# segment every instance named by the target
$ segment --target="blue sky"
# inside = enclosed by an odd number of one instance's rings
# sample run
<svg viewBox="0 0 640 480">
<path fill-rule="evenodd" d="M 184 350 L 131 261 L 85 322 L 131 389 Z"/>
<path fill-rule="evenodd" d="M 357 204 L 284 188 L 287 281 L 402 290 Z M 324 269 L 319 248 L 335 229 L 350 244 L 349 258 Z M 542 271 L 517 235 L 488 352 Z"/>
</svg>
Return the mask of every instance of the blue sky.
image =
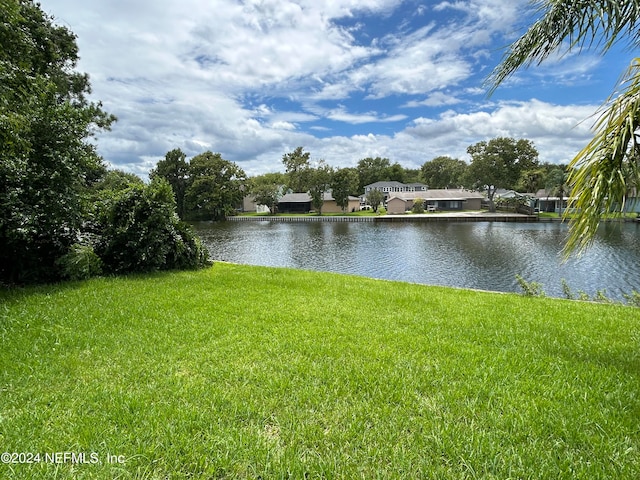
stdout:
<svg viewBox="0 0 640 480">
<path fill-rule="evenodd" d="M 224 158 L 235 162 L 250 175 L 283 170 L 281 156 L 302 145 L 314 161 L 322 159 L 337 167 L 355 166 L 361 158 L 380 156 L 414 169 L 442 154 L 468 161 L 467 146 L 499 136 L 526 138 L 534 142 L 542 162 L 566 163 L 589 141 L 594 115 L 633 56 L 621 47 L 603 57 L 592 51 L 557 55 L 541 65 L 518 73 L 489 97 L 482 83 L 502 57 L 506 47 L 525 31 L 535 12 L 527 0 L 460 0 L 421 2 L 413 0 L 180 0 L 114 0 L 88 3 L 77 0 L 41 0 L 42 9 L 77 34 L 81 60 L 77 68 L 90 75 L 94 99 L 102 101 L 106 110 L 120 118 L 111 131 L 98 136 L 98 151 L 111 166 L 144 176 L 172 148 L 180 148 L 190 157 L 207 150 L 221 153 Z"/>
</svg>

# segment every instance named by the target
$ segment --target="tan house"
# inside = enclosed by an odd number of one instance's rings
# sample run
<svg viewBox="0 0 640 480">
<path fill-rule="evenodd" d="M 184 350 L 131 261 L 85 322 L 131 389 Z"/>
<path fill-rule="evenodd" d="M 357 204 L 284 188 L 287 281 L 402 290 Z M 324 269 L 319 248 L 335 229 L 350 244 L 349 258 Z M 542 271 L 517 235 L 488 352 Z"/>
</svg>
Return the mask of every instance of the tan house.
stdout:
<svg viewBox="0 0 640 480">
<path fill-rule="evenodd" d="M 291 193 L 284 195 L 278 202 L 278 213 L 307 213 L 313 210 L 311 200 L 311 196 L 307 193 Z M 338 206 L 335 200 L 332 196 L 330 192 L 325 192 L 323 201 L 322 213 L 343 213 L 342 208 Z M 358 197 L 348 196 L 348 205 L 344 212 L 346 213 L 360 210 L 360 200 Z"/>
<path fill-rule="evenodd" d="M 432 211 L 443 210 L 450 211 L 473 210 L 480 210 L 484 196 L 480 193 L 462 189 L 428 189 L 430 190 L 419 192 L 398 192 L 392 193 L 387 203 L 387 214 L 403 214 L 412 209 L 416 199 L 422 199 L 425 204 L 425 211 Z"/>
</svg>

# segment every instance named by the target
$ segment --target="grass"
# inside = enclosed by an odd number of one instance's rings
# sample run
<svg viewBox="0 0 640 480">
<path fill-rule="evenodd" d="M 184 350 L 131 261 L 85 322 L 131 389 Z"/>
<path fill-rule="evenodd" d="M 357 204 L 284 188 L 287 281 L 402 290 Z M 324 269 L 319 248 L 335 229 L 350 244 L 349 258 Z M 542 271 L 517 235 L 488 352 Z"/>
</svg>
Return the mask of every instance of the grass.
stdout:
<svg viewBox="0 0 640 480">
<path fill-rule="evenodd" d="M 629 307 L 424 286 L 321 273 L 217 263 L 208 270 L 116 278 L 0 292 L 0 450 L 6 452 L 83 452 L 97 463 L 0 464 L 0 478 L 137 478 L 154 479 L 221 478 L 389 478 L 480 479 L 640 478 L 640 310 Z"/>
</svg>

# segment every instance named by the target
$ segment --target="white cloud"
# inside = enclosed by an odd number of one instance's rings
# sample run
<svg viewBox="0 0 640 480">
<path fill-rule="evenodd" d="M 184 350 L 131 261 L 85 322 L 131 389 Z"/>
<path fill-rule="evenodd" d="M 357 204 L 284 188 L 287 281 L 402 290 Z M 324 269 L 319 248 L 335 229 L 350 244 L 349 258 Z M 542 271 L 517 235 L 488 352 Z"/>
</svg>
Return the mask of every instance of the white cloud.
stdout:
<svg viewBox="0 0 640 480">
<path fill-rule="evenodd" d="M 483 0 L 449 1 L 430 6 L 409 4 L 400 0 L 249 0 L 185 1 L 152 0 L 93 2 L 89 8 L 79 0 L 43 0 L 43 6 L 78 35 L 81 59 L 79 70 L 90 73 L 95 98 L 103 101 L 106 110 L 120 117 L 112 132 L 99 134 L 99 150 L 111 164 L 145 176 L 159 158 L 172 148 L 182 148 L 190 157 L 208 148 L 239 164 L 250 174 L 282 170 L 281 155 L 303 145 L 317 158 L 323 158 L 335 166 L 355 165 L 360 158 L 382 156 L 414 168 L 440 154 L 466 158 L 467 145 L 500 135 L 528 138 L 535 142 L 543 160 L 565 161 L 576 153 L 590 135 L 586 126 L 573 127 L 595 110 L 592 106 L 561 106 L 535 100 L 482 105 L 469 104 L 469 97 L 485 93 L 478 88 L 481 64 L 496 52 L 496 38 L 513 34 L 527 0 Z M 555 61 L 540 73 L 569 81 L 586 80 L 597 64 L 594 58 L 582 56 Z M 328 136 L 335 126 L 327 121 L 348 123 L 353 136 Z M 369 27 L 368 20 L 381 22 L 378 37 L 358 36 Z M 396 25 L 384 23 L 399 8 L 407 8 L 406 18 Z M 417 118 L 406 128 L 407 110 L 397 111 L 404 106 Z M 454 14 L 449 22 L 435 22 L 449 11 Z M 444 107 L 453 109 L 436 116 L 431 109 Z M 338 19 L 352 19 L 348 27 Z M 531 81 L 532 76 L 512 81 Z M 418 27 L 409 20 L 424 22 Z"/>
</svg>

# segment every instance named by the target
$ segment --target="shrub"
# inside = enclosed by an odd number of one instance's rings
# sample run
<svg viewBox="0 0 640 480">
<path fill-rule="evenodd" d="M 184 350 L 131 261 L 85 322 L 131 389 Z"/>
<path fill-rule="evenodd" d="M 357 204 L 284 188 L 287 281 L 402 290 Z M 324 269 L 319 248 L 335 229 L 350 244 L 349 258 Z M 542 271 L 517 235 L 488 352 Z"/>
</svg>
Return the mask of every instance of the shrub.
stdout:
<svg viewBox="0 0 640 480">
<path fill-rule="evenodd" d="M 546 295 L 541 284 L 537 282 L 527 282 L 521 275 L 516 275 L 516 279 L 519 285 L 523 290 L 523 296 L 540 296 L 542 297 Z"/>
<path fill-rule="evenodd" d="M 103 261 L 107 271 L 117 273 L 139 272 L 180 268 L 197 268 L 208 264 L 208 253 L 189 226 L 178 220 L 175 201 L 171 187 L 163 178 L 153 179 L 151 185 L 134 185 L 118 194 L 112 199 L 105 202 L 100 213 L 100 239 L 96 251 Z"/>
<path fill-rule="evenodd" d="M 56 263 L 60 267 L 62 278 L 70 280 L 82 280 L 99 275 L 102 271 L 102 261 L 94 251 L 92 246 L 79 244 L 76 243 L 71 246 L 68 253 L 59 258 Z"/>
<path fill-rule="evenodd" d="M 418 214 L 424 213 L 425 209 L 424 208 L 424 200 L 420 198 L 416 198 L 413 205 L 412 210 L 413 213 Z"/>
</svg>

